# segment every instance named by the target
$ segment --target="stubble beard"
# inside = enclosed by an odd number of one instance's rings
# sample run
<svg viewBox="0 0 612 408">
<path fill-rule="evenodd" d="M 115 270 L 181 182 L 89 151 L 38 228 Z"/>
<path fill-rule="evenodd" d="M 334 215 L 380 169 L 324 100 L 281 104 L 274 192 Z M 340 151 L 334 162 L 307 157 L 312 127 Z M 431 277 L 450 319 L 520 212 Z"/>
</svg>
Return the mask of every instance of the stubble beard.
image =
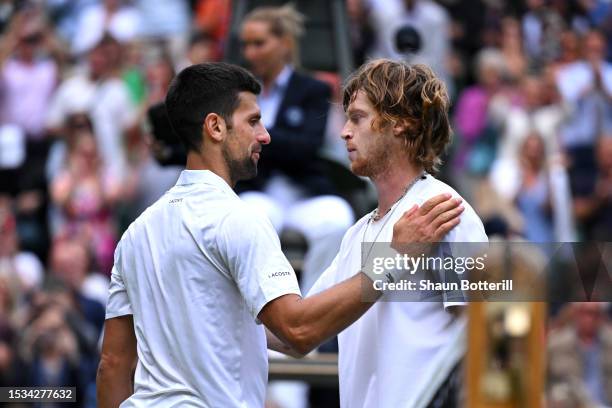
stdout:
<svg viewBox="0 0 612 408">
<path fill-rule="evenodd" d="M 235 159 L 232 156 L 226 144 L 222 150 L 223 156 L 228 167 L 230 178 L 235 182 L 252 179 L 257 176 L 257 163 L 252 159 L 251 154 L 247 154 L 246 157 Z"/>
<path fill-rule="evenodd" d="M 373 180 L 386 173 L 389 169 L 389 157 L 393 153 L 389 150 L 393 148 L 387 141 L 381 138 L 378 142 L 373 143 L 370 147 L 366 157 L 361 160 L 362 164 L 355 160 L 351 165 L 351 170 L 356 175 L 369 178 Z"/>
</svg>

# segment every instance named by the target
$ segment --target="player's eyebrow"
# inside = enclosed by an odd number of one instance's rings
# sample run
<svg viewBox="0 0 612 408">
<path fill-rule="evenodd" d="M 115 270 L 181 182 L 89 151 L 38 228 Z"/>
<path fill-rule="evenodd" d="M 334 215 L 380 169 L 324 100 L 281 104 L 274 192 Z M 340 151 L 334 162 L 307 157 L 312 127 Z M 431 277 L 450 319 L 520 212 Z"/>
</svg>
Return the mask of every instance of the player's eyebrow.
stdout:
<svg viewBox="0 0 612 408">
<path fill-rule="evenodd" d="M 357 108 L 349 107 L 346 112 L 347 115 L 362 114 L 366 115 L 366 112 L 361 109 Z"/>
</svg>

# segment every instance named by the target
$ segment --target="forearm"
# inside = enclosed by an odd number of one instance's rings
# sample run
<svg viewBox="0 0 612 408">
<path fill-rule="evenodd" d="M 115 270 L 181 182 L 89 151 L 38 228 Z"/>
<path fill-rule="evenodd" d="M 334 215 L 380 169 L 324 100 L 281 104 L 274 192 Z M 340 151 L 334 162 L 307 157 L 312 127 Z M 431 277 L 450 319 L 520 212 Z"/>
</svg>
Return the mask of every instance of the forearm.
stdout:
<svg viewBox="0 0 612 408">
<path fill-rule="evenodd" d="M 266 327 L 266 332 L 267 348 L 274 351 L 296 358 L 301 358 L 305 355 L 299 353 L 287 344 L 281 340 L 268 329 Z"/>
<path fill-rule="evenodd" d="M 102 358 L 98 369 L 96 381 L 97 387 L 97 406 L 100 408 L 115 408 L 128 398 L 133 394 L 133 370 L 131 366 L 113 364 L 112 362 L 106 361 Z"/>
<path fill-rule="evenodd" d="M 288 306 L 287 326 L 283 333 L 288 343 L 301 354 L 306 354 L 326 340 L 342 331 L 354 322 L 366 312 L 380 296 L 380 292 L 373 290 L 372 281 L 362 273 L 358 273 L 353 277 L 318 294 L 307 298 L 296 297 L 293 303 Z"/>
</svg>

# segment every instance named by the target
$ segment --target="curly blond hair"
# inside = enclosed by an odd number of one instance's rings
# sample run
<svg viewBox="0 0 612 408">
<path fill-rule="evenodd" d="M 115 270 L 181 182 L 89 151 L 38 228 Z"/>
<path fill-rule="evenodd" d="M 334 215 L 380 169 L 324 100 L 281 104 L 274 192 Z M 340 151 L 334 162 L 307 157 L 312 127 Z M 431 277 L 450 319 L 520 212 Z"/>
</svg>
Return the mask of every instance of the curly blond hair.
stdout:
<svg viewBox="0 0 612 408">
<path fill-rule="evenodd" d="M 451 140 L 452 133 L 448 116 L 449 98 L 445 84 L 438 78 L 428 66 L 420 64 L 411 65 L 403 62 L 386 59 L 377 59 L 368 62 L 360 67 L 345 83 L 343 95 L 343 105 L 345 112 L 359 90 L 363 91 L 374 107 L 379 117 L 373 124 L 373 128 L 379 130 L 390 125 L 400 125 L 410 159 L 417 165 L 423 167 L 428 173 L 436 174 L 442 162 L 441 157 Z"/>
</svg>

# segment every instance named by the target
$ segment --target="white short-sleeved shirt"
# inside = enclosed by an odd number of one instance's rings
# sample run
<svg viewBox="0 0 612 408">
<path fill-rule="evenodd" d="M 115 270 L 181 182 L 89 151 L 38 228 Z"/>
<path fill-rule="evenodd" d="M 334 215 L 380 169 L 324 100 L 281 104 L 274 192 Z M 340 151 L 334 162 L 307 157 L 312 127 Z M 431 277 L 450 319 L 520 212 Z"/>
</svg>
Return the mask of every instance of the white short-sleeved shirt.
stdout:
<svg viewBox="0 0 612 408">
<path fill-rule="evenodd" d="M 138 358 L 133 395 L 123 403 L 121 407 L 263 407 L 267 380 L 267 357 L 265 331 L 255 320 L 264 305 L 275 298 L 289 293 L 300 294 L 295 273 L 281 251 L 279 240 L 269 220 L 240 200 L 225 181 L 210 171 L 184 170 L 175 185 L 132 224 L 123 236 L 116 250 L 106 314 L 107 319 L 133 313 L 137 344 Z"/>
<path fill-rule="evenodd" d="M 378 302 L 359 319 L 338 335 L 339 349 L 339 379 L 341 407 L 346 408 L 377 408 L 381 407 L 408 408 L 425 407 L 453 368 L 460 360 L 465 350 L 465 321 L 455 317 L 445 309 L 449 306 L 464 304 L 456 299 L 440 300 L 436 302 Z M 332 263 L 310 290 L 309 296 L 322 291 L 352 276 L 361 269 L 361 242 L 391 242 L 395 222 L 415 204 L 421 204 L 440 193 L 450 193 L 457 198 L 457 192 L 447 185 L 427 174 L 426 179 L 419 180 L 393 210 L 380 220 L 367 227 L 369 215 L 364 217 L 348 230 L 343 239 L 339 253 Z M 464 202 L 465 209 L 461 216 L 460 223 L 444 237 L 444 242 L 484 242 L 488 241 L 481 221 L 469 204 Z"/>
</svg>

